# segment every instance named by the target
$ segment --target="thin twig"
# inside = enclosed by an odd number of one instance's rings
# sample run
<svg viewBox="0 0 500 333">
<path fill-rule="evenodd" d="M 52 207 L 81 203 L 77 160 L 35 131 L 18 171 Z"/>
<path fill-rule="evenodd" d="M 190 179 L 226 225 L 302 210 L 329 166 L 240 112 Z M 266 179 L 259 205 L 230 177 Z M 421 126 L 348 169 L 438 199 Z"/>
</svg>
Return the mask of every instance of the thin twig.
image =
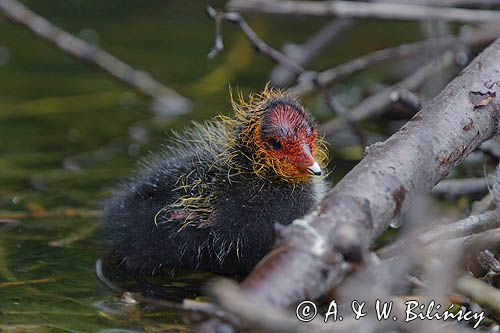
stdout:
<svg viewBox="0 0 500 333">
<path fill-rule="evenodd" d="M 0 12 L 13 22 L 25 26 L 41 38 L 46 40 L 53 44 L 58 48 L 80 60 L 95 65 L 127 85 L 135 89 L 142 94 L 153 98 L 153 109 L 159 116 L 168 116 L 182 114 L 186 112 L 191 105 L 190 101 L 173 90 L 165 86 L 154 79 L 146 72 L 137 70 L 103 50 L 69 33 L 54 25 L 46 19 L 32 11 L 23 4 L 15 0 L 0 0 Z"/>
<path fill-rule="evenodd" d="M 392 0 L 375 0 L 375 2 L 398 3 L 404 4 L 423 5 L 427 5 L 444 7 L 446 6 L 450 7 L 461 6 L 477 6 L 479 7 L 500 5 L 500 0 L 437 0 L 439 1 L 433 0 L 396 0 L 398 1 Z"/>
<path fill-rule="evenodd" d="M 404 88 L 400 88 L 392 92 L 390 96 L 391 99 L 394 103 L 399 102 L 405 107 L 409 109 L 413 112 L 418 112 L 423 106 L 423 101 L 415 94 L 409 90 Z"/>
<path fill-rule="evenodd" d="M 256 34 L 253 30 L 239 13 L 235 12 L 221 12 L 217 15 L 221 15 L 222 18 L 231 22 L 238 25 L 244 34 L 257 51 L 267 56 L 276 62 L 281 64 L 287 67 L 291 71 L 298 75 L 307 71 L 304 68 L 292 60 L 282 53 L 278 51 L 270 46 Z"/>
<path fill-rule="evenodd" d="M 222 22 L 224 14 L 214 8 L 208 5 L 206 9 L 208 16 L 213 19 L 215 24 L 214 25 L 214 32 L 215 38 L 213 47 L 207 56 L 210 60 L 214 58 L 224 49 L 224 46 L 222 36 Z"/>
<path fill-rule="evenodd" d="M 335 100 L 329 90 L 325 86 L 321 85 L 317 79 L 313 79 L 316 85 L 318 90 L 322 93 L 325 103 L 330 110 L 335 114 L 339 116 L 339 118 L 344 120 L 351 129 L 353 133 L 357 136 L 359 143 L 363 147 L 367 147 L 367 139 L 365 135 L 356 122 L 352 117 L 350 112 L 349 112 L 339 103 Z"/>
<path fill-rule="evenodd" d="M 351 120 L 358 122 L 369 118 L 373 118 L 379 116 L 385 112 L 392 102 L 391 95 L 394 91 L 402 88 L 410 90 L 414 90 L 424 83 L 427 79 L 438 71 L 442 70 L 450 66 L 454 63 L 454 58 L 453 53 L 447 52 L 438 59 L 433 59 L 425 64 L 414 72 L 414 73 L 392 86 L 384 89 L 378 93 L 365 99 L 351 110 Z M 337 119 L 333 119 L 321 125 L 321 129 L 326 133 L 331 133 L 346 125 L 346 121 L 344 119 L 338 118 Z"/>
<path fill-rule="evenodd" d="M 257 51 L 268 57 L 278 63 L 284 66 L 296 75 L 307 73 L 312 77 L 316 77 L 318 73 L 311 71 L 307 71 L 300 65 L 295 62 L 279 51 L 271 47 L 256 34 L 239 13 L 233 12 L 221 12 L 209 6 L 207 9 L 210 17 L 214 19 L 219 18 L 229 21 L 238 25 L 244 34 Z M 326 104 L 328 108 L 346 122 L 357 136 L 361 145 L 366 147 L 366 140 L 361 130 L 352 119 L 349 114 L 338 102 L 334 101 L 333 97 L 326 87 L 325 87 L 318 81 L 313 79 L 317 87 L 322 93 Z M 217 49 L 215 45 L 212 50 Z"/>
<path fill-rule="evenodd" d="M 354 25 L 355 21 L 351 19 L 335 19 L 329 23 L 301 45 L 293 44 L 286 44 L 283 48 L 283 53 L 298 64 L 302 66 L 306 65 L 326 47 L 342 36 L 343 32 Z M 280 87 L 285 87 L 296 77 L 295 73 L 291 72 L 284 66 L 278 63 L 275 68 L 271 71 L 270 80 L 273 85 Z"/>
<path fill-rule="evenodd" d="M 277 1 L 255 0 L 231 0 L 227 5 L 228 9 L 246 13 L 256 13 L 301 16 L 319 16 L 347 18 L 368 18 L 402 20 L 416 20 L 435 19 L 445 21 L 450 21 L 474 23 L 489 22 L 500 22 L 500 12 L 487 10 L 448 8 L 408 4 L 386 3 L 378 3 L 342 1 L 295 1 L 285 0 Z"/>
<path fill-rule="evenodd" d="M 333 68 L 323 71 L 318 74 L 318 81 L 323 85 L 328 86 L 333 84 L 343 78 L 354 74 L 376 64 L 389 60 L 394 60 L 412 56 L 425 49 L 431 42 L 427 40 L 397 46 L 375 51 L 371 53 L 357 57 L 343 64 L 341 64 Z M 305 76 L 299 76 L 297 85 L 291 88 L 290 91 L 297 95 L 303 96 L 309 93 L 315 89 L 315 85 L 309 77 Z M 439 41 L 442 43 L 451 44 L 451 41 L 455 39 L 451 37 Z"/>
<path fill-rule="evenodd" d="M 440 242 L 436 243 L 431 243 L 425 248 L 431 252 L 436 252 L 445 251 L 448 249 L 455 250 L 460 249 L 463 253 L 470 254 L 476 253 L 476 252 L 490 247 L 494 247 L 500 244 L 500 227 L 495 229 L 489 229 L 483 232 L 466 236 L 459 238 L 444 240 Z"/>
<path fill-rule="evenodd" d="M 435 242 L 438 240 L 457 238 L 495 228 L 500 226 L 500 221 L 498 215 L 495 211 L 488 211 L 479 215 L 472 215 L 462 220 L 449 224 L 441 225 L 421 234 L 416 237 L 407 238 L 396 242 L 381 249 L 377 253 L 380 258 L 384 259 L 392 257 L 402 252 L 404 248 L 411 244 L 421 247 L 426 246 Z"/>
<path fill-rule="evenodd" d="M 328 86 L 338 81 L 343 78 L 354 74 L 376 64 L 390 60 L 395 60 L 409 57 L 420 53 L 432 45 L 438 44 L 444 47 L 452 47 L 463 44 L 470 47 L 481 45 L 492 41 L 498 36 L 499 32 L 498 27 L 487 27 L 487 29 L 472 32 L 468 31 L 463 32 L 457 37 L 452 36 L 436 39 L 415 42 L 379 50 L 366 54 L 330 69 L 323 71 L 318 74 L 318 80 L 323 85 Z M 306 74 L 298 77 L 298 84 L 289 90 L 295 94 L 302 96 L 307 94 L 315 89 L 314 84 Z"/>
</svg>

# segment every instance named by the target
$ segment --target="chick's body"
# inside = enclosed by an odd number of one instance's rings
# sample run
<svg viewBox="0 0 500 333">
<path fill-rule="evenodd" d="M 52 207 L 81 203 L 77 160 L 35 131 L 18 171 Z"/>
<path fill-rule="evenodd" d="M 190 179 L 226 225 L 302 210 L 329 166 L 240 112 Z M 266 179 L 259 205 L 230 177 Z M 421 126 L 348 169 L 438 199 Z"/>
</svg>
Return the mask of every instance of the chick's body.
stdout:
<svg viewBox="0 0 500 333">
<path fill-rule="evenodd" d="M 121 189 L 105 203 L 104 230 L 108 248 L 128 271 L 150 274 L 183 270 L 201 270 L 224 274 L 237 275 L 246 275 L 271 248 L 275 239 L 274 224 L 286 225 L 305 214 L 319 199 L 324 192 L 325 184 L 322 178 L 298 173 L 287 179 L 281 172 L 294 173 L 285 167 L 290 159 L 277 155 L 269 157 L 256 146 L 254 141 L 264 140 L 262 144 L 274 153 L 289 146 L 277 146 L 276 141 L 270 141 L 262 134 L 267 110 L 284 105 L 307 115 L 296 102 L 278 92 L 267 90 L 244 107 L 239 106 L 235 118 L 224 118 L 201 125 L 197 124 L 177 137 L 171 148 L 148 163 L 144 170 L 124 184 Z M 267 146 L 267 141 L 274 143 L 274 149 Z M 275 164 L 269 163 L 265 158 L 272 158 Z"/>
</svg>

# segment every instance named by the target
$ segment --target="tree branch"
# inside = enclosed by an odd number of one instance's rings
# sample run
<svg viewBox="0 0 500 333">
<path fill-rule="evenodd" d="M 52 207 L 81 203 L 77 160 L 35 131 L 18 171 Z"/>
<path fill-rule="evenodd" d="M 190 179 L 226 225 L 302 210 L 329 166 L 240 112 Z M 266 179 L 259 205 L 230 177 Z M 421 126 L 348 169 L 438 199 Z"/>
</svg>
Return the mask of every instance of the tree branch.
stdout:
<svg viewBox="0 0 500 333">
<path fill-rule="evenodd" d="M 346 30 L 354 25 L 354 20 L 348 19 L 335 19 L 320 30 L 301 45 L 293 44 L 288 44 L 283 47 L 283 53 L 298 64 L 304 66 L 308 64 L 312 58 L 313 58 L 334 41 L 340 37 Z M 271 72 L 270 79 L 272 84 L 279 87 L 285 87 L 296 77 L 295 73 L 289 71 L 285 66 L 278 64 Z"/>
<path fill-rule="evenodd" d="M 410 57 L 423 51 L 432 45 L 438 44 L 447 48 L 462 44 L 471 47 L 476 47 L 490 42 L 497 38 L 499 31 L 498 27 L 488 27 L 484 29 L 471 32 L 464 32 L 456 37 L 453 36 L 435 39 L 430 39 L 423 41 L 399 45 L 394 47 L 383 49 L 364 55 L 330 69 L 323 71 L 318 74 L 318 80 L 322 85 L 329 86 L 343 78 L 354 74 L 376 64 L 390 60 L 395 60 Z M 306 77 L 299 76 L 298 80 L 298 84 L 290 89 L 292 93 L 302 96 L 312 92 L 315 88 L 314 83 Z"/>
<path fill-rule="evenodd" d="M 80 60 L 95 65 L 115 78 L 138 91 L 142 94 L 153 98 L 153 110 L 160 116 L 165 116 L 181 114 L 185 113 L 192 103 L 186 98 L 155 80 L 146 72 L 137 70 L 94 45 L 74 36 L 58 27 L 54 25 L 46 19 L 35 13 L 21 3 L 15 0 L 0 0 L 0 13 L 5 15 L 11 22 L 25 26 L 39 37 L 48 41 L 53 44 L 58 48 Z"/>
<path fill-rule="evenodd" d="M 386 259 L 402 253 L 409 244 L 415 244 L 421 246 L 426 246 L 431 244 L 440 239 L 450 239 L 468 236 L 472 234 L 495 228 L 500 226 L 500 220 L 497 211 L 489 211 L 476 215 L 472 215 L 462 220 L 449 224 L 437 226 L 428 231 L 418 235 L 416 238 L 403 239 L 385 247 L 376 252 L 381 259 Z"/>
<path fill-rule="evenodd" d="M 377 117 L 384 113 L 393 102 L 391 97 L 394 92 L 400 89 L 415 90 L 420 86 L 430 77 L 437 72 L 452 65 L 454 61 L 454 57 L 451 52 L 447 52 L 437 59 L 433 59 L 423 65 L 410 75 L 392 86 L 386 88 L 376 94 L 366 98 L 355 107 L 351 109 L 351 119 L 356 122 L 370 118 Z M 328 134 L 337 130 L 346 124 L 345 120 L 341 118 L 336 118 L 328 121 L 321 125 L 321 129 Z"/>
<path fill-rule="evenodd" d="M 467 178 L 465 179 L 448 179 L 444 180 L 439 183 L 432 189 L 431 193 L 438 196 L 442 196 L 448 198 L 454 198 L 466 195 L 488 193 L 488 180 L 485 178 Z"/>
<path fill-rule="evenodd" d="M 436 19 L 444 21 L 470 22 L 500 22 L 500 11 L 470 9 L 452 8 L 406 4 L 357 2 L 345 1 L 295 1 L 285 0 L 277 1 L 255 0 L 231 0 L 226 6 L 231 10 L 246 13 L 260 13 L 299 16 L 317 16 L 359 18 L 368 18 L 402 20 L 415 20 Z"/>
</svg>

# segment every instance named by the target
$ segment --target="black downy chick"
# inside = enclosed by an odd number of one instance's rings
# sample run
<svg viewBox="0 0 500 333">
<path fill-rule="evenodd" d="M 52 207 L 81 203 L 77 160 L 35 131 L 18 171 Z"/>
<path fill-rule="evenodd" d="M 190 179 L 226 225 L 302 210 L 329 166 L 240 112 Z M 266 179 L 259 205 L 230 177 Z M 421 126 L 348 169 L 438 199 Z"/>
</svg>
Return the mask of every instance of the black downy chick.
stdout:
<svg viewBox="0 0 500 333">
<path fill-rule="evenodd" d="M 280 91 L 267 88 L 260 94 L 250 96 L 250 100 L 233 102 L 234 115 L 230 118 L 221 116 L 204 124 L 196 124 L 177 136 L 166 151 L 152 158 L 144 169 L 125 183 L 112 197 L 105 202 L 103 227 L 107 248 L 120 266 L 137 277 L 184 270 L 201 270 L 227 275 L 246 275 L 271 248 L 275 240 L 274 224 L 287 225 L 309 211 L 323 195 L 327 186 L 321 172 L 328 155 L 323 142 L 318 136 L 312 118 L 294 97 Z"/>
</svg>

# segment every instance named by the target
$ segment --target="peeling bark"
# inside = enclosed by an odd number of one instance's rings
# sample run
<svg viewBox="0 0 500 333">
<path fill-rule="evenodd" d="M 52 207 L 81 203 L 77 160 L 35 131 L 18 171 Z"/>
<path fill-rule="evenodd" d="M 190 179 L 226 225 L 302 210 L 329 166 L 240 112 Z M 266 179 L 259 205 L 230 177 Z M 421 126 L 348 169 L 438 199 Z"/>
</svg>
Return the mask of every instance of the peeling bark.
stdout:
<svg viewBox="0 0 500 333">
<path fill-rule="evenodd" d="M 243 292 L 268 304 L 281 307 L 287 307 L 301 300 L 319 298 L 348 272 L 349 261 L 360 261 L 375 239 L 388 228 L 391 221 L 407 208 L 419 193 L 426 193 L 483 142 L 499 132 L 500 105 L 495 93 L 500 92 L 500 86 L 490 86 L 487 82 L 496 81 L 500 76 L 500 38 L 479 56 L 435 98 L 410 121 L 386 141 L 369 147 L 362 161 L 333 189 L 329 192 L 316 209 L 280 232 L 280 238 L 274 249 L 254 270 L 242 284 Z"/>
</svg>

